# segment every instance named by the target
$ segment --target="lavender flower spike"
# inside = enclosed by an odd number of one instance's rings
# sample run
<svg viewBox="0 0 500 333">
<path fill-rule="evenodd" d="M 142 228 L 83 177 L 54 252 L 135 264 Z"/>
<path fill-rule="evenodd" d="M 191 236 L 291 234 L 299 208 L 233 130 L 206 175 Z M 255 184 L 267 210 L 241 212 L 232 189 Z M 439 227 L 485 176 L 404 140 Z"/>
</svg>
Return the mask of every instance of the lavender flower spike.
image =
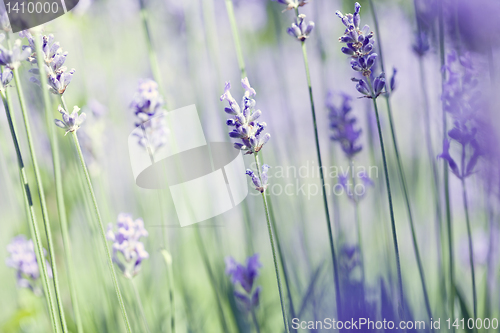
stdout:
<svg viewBox="0 0 500 333">
<path fill-rule="evenodd" d="M 259 305 L 261 286 L 255 287 L 255 281 L 259 274 L 259 270 L 262 266 L 259 260 L 259 255 L 256 254 L 246 259 L 246 265 L 239 264 L 233 257 L 226 257 L 225 261 L 226 263 L 226 274 L 231 277 L 231 281 L 236 289 L 239 283 L 244 292 L 236 290 L 234 292 L 235 297 L 239 300 L 246 311 L 250 311 Z"/>
<path fill-rule="evenodd" d="M 263 134 L 264 129 L 268 125 L 264 122 L 256 122 L 262 113 L 260 110 L 254 110 L 256 103 L 251 97 L 256 95 L 256 91 L 251 87 L 247 77 L 241 80 L 245 92 L 240 107 L 230 92 L 231 86 L 230 82 L 226 82 L 224 91 L 219 100 L 229 102 L 229 107 L 225 107 L 225 112 L 233 117 L 226 121 L 227 126 L 234 127 L 229 134 L 230 138 L 241 139 L 241 142 L 236 142 L 233 146 L 237 149 L 246 151 L 246 154 L 251 154 L 258 153 L 271 137 L 269 133 Z"/>
<path fill-rule="evenodd" d="M 292 26 L 287 29 L 288 34 L 289 34 L 293 37 L 297 38 L 298 40 L 303 42 L 307 39 L 314 28 L 315 25 L 314 22 L 310 21 L 306 24 L 305 17 L 307 17 L 303 14 L 299 14 L 297 18 L 296 22 L 291 25 Z"/>
<path fill-rule="evenodd" d="M 252 170 L 248 169 L 246 170 L 246 174 L 251 177 L 252 181 L 256 187 L 256 190 L 262 193 L 264 193 L 268 186 L 268 177 L 267 173 L 270 166 L 266 164 L 263 164 L 261 168 L 261 180 Z"/>
<path fill-rule="evenodd" d="M 343 53 L 352 57 L 350 65 L 353 70 L 362 74 L 365 79 L 352 79 L 357 82 L 356 89 L 367 98 L 376 98 L 381 94 L 385 84 L 385 77 L 383 72 L 371 82 L 371 69 L 374 65 L 378 56 L 376 53 L 373 53 L 374 43 L 374 34 L 370 31 L 370 27 L 366 25 L 360 30 L 360 4 L 356 2 L 354 14 L 342 14 L 339 10 L 335 13 L 346 27 L 343 35 L 339 38 L 339 42 L 347 44 L 340 49 Z M 370 84 L 372 88 L 370 90 Z"/>
<path fill-rule="evenodd" d="M 42 56 L 44 63 L 48 88 L 53 94 L 60 95 L 64 94 L 74 75 L 75 69 L 68 70 L 66 66 L 63 66 L 68 55 L 68 51 L 64 53 L 58 42 L 54 42 L 54 35 L 51 34 L 47 36 L 41 36 Z M 36 50 L 34 38 L 29 31 L 26 30 L 19 33 L 20 38 L 27 38 L 32 51 Z M 35 51 L 27 60 L 34 66 L 38 66 L 37 58 L 38 56 Z M 33 76 L 29 80 L 45 88 L 45 82 L 43 85 L 37 77 Z M 40 74 L 38 68 L 33 68 L 29 71 L 36 76 Z"/>
<path fill-rule="evenodd" d="M 362 146 L 356 142 L 359 138 L 362 131 L 354 128 L 357 121 L 356 117 L 350 115 L 352 108 L 350 103 L 352 99 L 348 94 L 341 94 L 342 98 L 342 103 L 340 108 L 333 104 L 330 99 L 327 103 L 327 108 L 329 109 L 330 127 L 332 131 L 331 140 L 339 142 L 343 151 L 349 159 L 352 159 L 356 154 L 362 150 Z"/>
<path fill-rule="evenodd" d="M 21 62 L 27 60 L 31 53 L 31 48 L 29 47 L 22 49 L 21 44 L 21 40 L 17 39 L 14 43 L 12 50 L 9 50 L 0 45 L 0 66 L 4 66 L 10 69 L 18 68 L 20 66 Z M 0 42 L 4 40 L 5 36 L 4 34 L 0 34 Z"/>
<path fill-rule="evenodd" d="M 74 106 L 73 113 L 69 114 L 59 105 L 58 110 L 62 116 L 62 120 L 56 119 L 55 122 L 56 126 L 66 130 L 65 136 L 70 132 L 76 132 L 80 128 L 81 124 L 85 121 L 86 117 L 86 113 L 77 114 L 80 110 L 79 106 Z"/>
<path fill-rule="evenodd" d="M 113 230 L 113 224 L 108 224 L 107 239 L 113 241 L 113 260 L 121 270 L 125 277 L 132 278 L 138 274 L 143 260 L 149 258 L 149 254 L 145 249 L 143 243 L 138 240 L 143 237 L 148 237 L 148 233 L 144 227 L 144 223 L 142 219 L 137 219 L 134 221 L 131 214 L 122 213 L 118 215 L 116 227 L 117 225 L 117 230 L 116 234 Z"/>
<path fill-rule="evenodd" d="M 7 266 L 16 269 L 17 285 L 21 288 L 28 288 L 38 295 L 42 293 L 38 285 L 40 274 L 36 256 L 34 250 L 34 245 L 32 240 L 27 240 L 24 235 L 20 235 L 13 238 L 11 242 L 7 247 L 7 250 L 11 256 L 5 261 Z M 46 263 L 49 276 L 52 277 L 52 273 L 48 261 Z M 44 256 L 46 252 L 44 248 Z"/>
</svg>

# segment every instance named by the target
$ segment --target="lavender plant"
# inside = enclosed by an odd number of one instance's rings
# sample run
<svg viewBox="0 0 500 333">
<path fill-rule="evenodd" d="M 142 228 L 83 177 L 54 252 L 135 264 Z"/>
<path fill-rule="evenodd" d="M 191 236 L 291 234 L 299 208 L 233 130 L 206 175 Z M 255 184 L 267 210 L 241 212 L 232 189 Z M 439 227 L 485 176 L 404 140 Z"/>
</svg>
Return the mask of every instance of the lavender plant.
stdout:
<svg viewBox="0 0 500 333">
<path fill-rule="evenodd" d="M 101 236 L 107 257 L 108 267 L 110 269 L 115 289 L 120 306 L 123 318 L 128 332 L 131 332 L 131 329 L 120 288 L 116 277 L 116 273 L 114 269 L 113 262 L 109 249 L 107 245 L 106 235 L 98 205 L 90 177 L 78 139 L 77 132 L 80 126 L 85 119 L 84 114 L 79 114 L 79 109 L 76 105 L 73 112 L 70 116 L 65 109 L 59 106 L 59 109 L 62 116 L 62 120 L 55 120 L 56 125 L 65 129 L 67 134 L 68 132 L 72 134 L 74 145 L 79 157 L 80 163 L 85 175 L 85 179 L 87 184 L 87 188 L 92 200 L 93 207 L 99 224 Z"/>
<path fill-rule="evenodd" d="M 10 244 L 7 245 L 7 250 L 11 256 L 6 261 L 6 265 L 16 270 L 16 277 L 18 288 L 27 288 L 33 291 L 37 295 L 41 294 L 40 285 L 40 270 L 38 264 L 33 242 L 30 238 L 28 241 L 24 235 L 20 235 L 13 238 Z M 47 273 L 49 277 L 52 277 L 52 273 L 49 262 L 45 260 L 47 268 Z M 46 251 L 43 249 L 44 256 L 46 256 Z"/>
<path fill-rule="evenodd" d="M 259 255 L 256 254 L 246 259 L 246 265 L 239 264 L 233 257 L 228 257 L 225 259 L 226 267 L 226 274 L 231 277 L 231 281 L 235 289 L 240 285 L 243 291 L 234 290 L 234 296 L 239 301 L 241 306 L 244 311 L 251 314 L 255 327 L 256 331 L 260 333 L 260 327 L 254 310 L 259 306 L 260 298 L 261 286 L 255 286 L 255 281 L 259 274 L 259 270 L 262 266 L 259 260 Z"/>
<path fill-rule="evenodd" d="M 475 76 L 475 71 L 469 53 L 460 57 L 454 52 L 447 56 L 447 65 L 445 69 L 448 73 L 448 78 L 443 87 L 443 92 L 442 97 L 445 111 L 452 115 L 453 121 L 453 128 L 447 132 L 449 139 L 445 138 L 443 142 L 443 152 L 438 156 L 447 162 L 450 170 L 457 178 L 461 180 L 463 201 L 465 212 L 469 245 L 469 256 L 471 272 L 474 318 L 477 318 L 477 297 L 475 271 L 474 266 L 473 243 L 469 213 L 467 196 L 466 179 L 475 172 L 475 168 L 483 152 L 476 139 L 477 128 L 474 122 L 475 114 L 481 106 L 477 86 L 478 82 Z M 460 161 L 458 165 L 450 154 L 451 142 L 457 142 L 461 147 L 461 152 Z"/>
<path fill-rule="evenodd" d="M 258 175 L 255 175 L 253 171 L 247 170 L 246 174 L 251 177 L 258 190 L 262 195 L 265 211 L 270 242 L 272 250 L 277 281 L 282 313 L 286 331 L 289 331 L 287 316 L 285 309 L 278 262 L 277 256 L 274 243 L 274 233 L 265 192 L 267 185 L 267 175 L 268 165 L 262 166 L 262 173 L 258 154 L 270 138 L 269 132 L 262 136 L 267 123 L 260 123 L 256 121 L 263 113 L 259 110 L 254 110 L 256 103 L 251 97 L 256 94 L 255 90 L 251 87 L 247 77 L 241 80 L 245 92 L 242 98 L 241 107 L 236 101 L 230 93 L 231 86 L 229 82 L 226 83 L 223 96 L 222 94 L 219 100 L 228 102 L 230 108 L 225 108 L 225 112 L 235 117 L 227 120 L 226 124 L 230 127 L 235 127 L 229 134 L 230 138 L 241 139 L 241 142 L 237 142 L 233 145 L 236 149 L 246 151 L 246 154 L 253 154 L 258 170 Z"/>
<path fill-rule="evenodd" d="M 148 237 L 148 232 L 144 227 L 144 223 L 142 219 L 138 219 L 134 220 L 131 214 L 123 213 L 118 215 L 116 226 L 118 232 L 113 232 L 114 226 L 110 222 L 106 235 L 107 239 L 113 242 L 113 260 L 125 277 L 131 281 L 139 308 L 142 316 L 146 331 L 150 331 L 139 293 L 133 279 L 140 271 L 142 262 L 149 257 L 149 255 L 140 239 L 144 237 Z"/>
<path fill-rule="evenodd" d="M 342 317 L 341 312 L 341 303 L 340 282 L 338 274 L 338 268 L 333 237 L 333 233 L 330 216 L 327 196 L 325 186 L 324 173 L 323 171 L 324 167 L 321 154 L 317 124 L 314 100 L 306 46 L 305 43 L 314 27 L 314 22 L 305 22 L 305 15 L 299 13 L 299 7 L 305 5 L 308 1 L 294 1 L 292 7 L 290 7 L 290 2 L 286 2 L 287 6 L 287 10 L 293 8 L 295 11 L 296 20 L 287 31 L 292 36 L 301 42 L 302 51 L 307 80 L 309 97 L 314 130 L 316 151 L 319 168 L 323 200 L 331 254 L 332 258 L 334 282 L 335 285 L 337 310 L 339 317 Z"/>
<path fill-rule="evenodd" d="M 342 21 L 346 28 L 344 35 L 339 40 L 346 43 L 347 47 L 342 49 L 343 52 L 352 56 L 351 66 L 354 70 L 362 73 L 366 80 L 362 79 L 353 78 L 353 81 L 357 82 L 356 89 L 368 98 L 372 98 L 376 115 L 383 158 L 385 175 L 391 214 L 391 224 L 393 236 L 393 240 L 396 253 L 400 286 L 400 301 L 404 303 L 400 264 L 397 241 L 397 235 L 393 211 L 393 206 L 385 150 L 381 130 L 376 98 L 383 93 L 386 101 L 391 132 L 391 136 L 396 156 L 399 177 L 401 182 L 412 235 L 412 242 L 420 277 L 427 313 L 430 319 L 432 315 L 425 277 L 416 234 L 407 184 L 397 142 L 389 97 L 392 90 L 395 86 L 395 81 L 396 71 L 394 70 L 388 86 L 386 83 L 380 38 L 378 31 L 378 22 L 372 1 L 370 1 L 377 34 L 378 48 L 382 73 L 373 79 L 370 75 L 372 71 L 370 69 L 374 65 L 378 55 L 373 52 L 374 44 L 373 40 L 374 34 L 370 30 L 369 26 L 365 25 L 360 31 L 360 13 L 361 6 L 356 2 L 354 14 L 343 15 L 337 10 L 337 15 Z M 404 308 L 401 313 L 404 315 Z M 365 41 L 368 37 L 369 41 Z"/>
</svg>

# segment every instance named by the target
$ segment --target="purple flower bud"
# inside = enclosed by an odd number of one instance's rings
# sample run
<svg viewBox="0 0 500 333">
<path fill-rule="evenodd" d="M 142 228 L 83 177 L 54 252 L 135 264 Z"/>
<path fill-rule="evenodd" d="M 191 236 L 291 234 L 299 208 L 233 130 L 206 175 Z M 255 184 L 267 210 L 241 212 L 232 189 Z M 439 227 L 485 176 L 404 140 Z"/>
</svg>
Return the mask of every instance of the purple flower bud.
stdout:
<svg viewBox="0 0 500 333">
<path fill-rule="evenodd" d="M 364 80 L 359 80 L 358 84 L 356 85 L 356 89 L 361 93 L 365 95 L 370 95 L 370 90 L 368 86 Z"/>
</svg>

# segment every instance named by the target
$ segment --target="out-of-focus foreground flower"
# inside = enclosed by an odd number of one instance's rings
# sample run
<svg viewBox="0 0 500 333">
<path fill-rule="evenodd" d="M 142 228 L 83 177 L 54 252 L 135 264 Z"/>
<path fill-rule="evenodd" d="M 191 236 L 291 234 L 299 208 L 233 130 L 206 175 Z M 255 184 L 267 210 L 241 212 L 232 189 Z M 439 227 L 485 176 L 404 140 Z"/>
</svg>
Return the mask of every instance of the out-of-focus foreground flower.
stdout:
<svg viewBox="0 0 500 333">
<path fill-rule="evenodd" d="M 241 286 L 244 292 L 236 290 L 234 292 L 235 297 L 241 302 L 245 310 L 250 311 L 259 305 L 261 286 L 255 287 L 255 280 L 259 274 L 259 270 L 262 266 L 259 260 L 259 255 L 256 254 L 246 259 L 246 266 L 239 263 L 232 257 L 228 257 L 225 259 L 226 265 L 226 274 L 231 277 L 231 281 L 236 289 L 238 284 Z"/>
<path fill-rule="evenodd" d="M 116 224 L 117 228 L 117 232 L 113 232 L 114 226 L 111 222 L 108 226 L 107 239 L 113 241 L 113 260 L 127 278 L 131 278 L 138 274 L 143 260 L 149 258 L 149 253 L 145 250 L 144 245 L 139 239 L 143 237 L 148 237 L 148 232 L 144 227 L 144 223 L 141 218 L 134 220 L 131 214 L 122 213 L 118 215 Z"/>
<path fill-rule="evenodd" d="M 29 288 L 36 294 L 42 294 L 39 285 L 40 272 L 34 249 L 34 245 L 32 240 L 27 240 L 24 235 L 20 235 L 13 238 L 11 242 L 7 247 L 7 250 L 11 256 L 5 261 L 7 266 L 16 269 L 16 273 L 17 283 L 20 288 Z M 49 276 L 52 277 L 52 272 L 48 260 L 46 264 Z M 44 256 L 46 252 L 44 248 Z"/>
</svg>

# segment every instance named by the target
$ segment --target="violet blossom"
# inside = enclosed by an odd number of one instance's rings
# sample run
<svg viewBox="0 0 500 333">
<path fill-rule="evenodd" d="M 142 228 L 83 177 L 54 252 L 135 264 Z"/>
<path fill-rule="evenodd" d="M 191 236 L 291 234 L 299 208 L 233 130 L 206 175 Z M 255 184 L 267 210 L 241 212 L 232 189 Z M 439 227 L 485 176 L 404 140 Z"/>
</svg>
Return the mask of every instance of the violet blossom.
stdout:
<svg viewBox="0 0 500 333">
<path fill-rule="evenodd" d="M 264 193 L 268 186 L 268 174 L 267 174 L 270 167 L 269 165 L 265 164 L 261 166 L 261 171 L 260 180 L 259 177 L 252 170 L 248 169 L 246 170 L 246 174 L 251 177 L 252 181 L 256 188 L 255 189 L 260 192 Z"/>
<path fill-rule="evenodd" d="M 122 213 L 118 215 L 116 224 L 117 228 L 117 232 L 113 232 L 114 226 L 111 222 L 108 226 L 107 235 L 106 233 L 107 239 L 113 241 L 113 260 L 121 270 L 125 277 L 131 278 L 138 274 L 140 270 L 142 261 L 150 257 L 148 253 L 145 249 L 144 244 L 139 240 L 143 237 L 148 237 L 148 232 L 144 227 L 144 223 L 142 219 L 138 219 L 134 220 L 131 214 Z"/>
<path fill-rule="evenodd" d="M 255 281 L 259 274 L 259 270 L 262 266 L 259 260 L 259 255 L 256 254 L 246 259 L 246 266 L 239 263 L 232 257 L 226 257 L 225 261 L 226 265 L 226 275 L 231 276 L 231 281 L 236 289 L 239 284 L 243 290 L 234 290 L 234 295 L 236 299 L 240 301 L 241 304 L 246 311 L 250 311 L 259 305 L 261 286 L 255 286 Z"/>
<path fill-rule="evenodd" d="M 83 111 L 80 115 L 79 113 L 80 109 L 78 106 L 74 106 L 73 112 L 70 114 L 59 105 L 58 110 L 62 116 L 62 120 L 56 119 L 55 121 L 55 125 L 65 130 L 66 130 L 65 136 L 66 135 L 71 132 L 75 132 L 79 129 L 81 125 L 86 119 L 86 115 Z"/>
<path fill-rule="evenodd" d="M 300 41 L 303 42 L 307 39 L 314 28 L 315 24 L 311 21 L 307 22 L 305 20 L 306 15 L 302 14 L 299 14 L 296 19 L 296 22 L 292 23 L 291 28 L 290 26 L 287 30 L 288 34 L 296 38 Z"/>
</svg>

